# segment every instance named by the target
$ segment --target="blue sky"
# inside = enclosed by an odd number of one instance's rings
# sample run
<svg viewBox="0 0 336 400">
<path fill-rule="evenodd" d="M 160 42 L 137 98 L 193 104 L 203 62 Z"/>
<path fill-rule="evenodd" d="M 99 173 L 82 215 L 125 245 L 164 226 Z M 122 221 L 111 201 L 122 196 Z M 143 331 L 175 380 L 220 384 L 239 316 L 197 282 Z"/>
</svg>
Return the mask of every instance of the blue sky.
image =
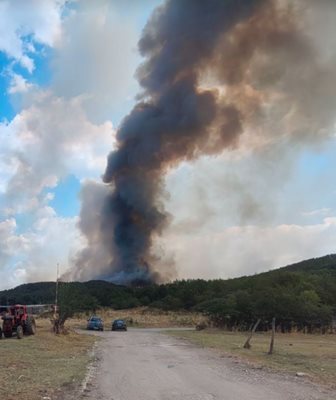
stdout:
<svg viewBox="0 0 336 400">
<path fill-rule="evenodd" d="M 79 216 L 83 199 L 82 188 L 88 182 L 100 184 L 108 153 L 115 144 L 115 133 L 119 123 L 132 107 L 139 88 L 133 74 L 141 61 L 137 48 L 137 41 L 146 22 L 159 0 L 127 1 L 104 0 L 100 2 L 26 1 L 22 9 L 15 7 L 17 0 L 3 0 L 0 24 L 5 32 L 0 42 L 0 290 L 23 282 L 54 279 L 54 265 L 60 263 L 62 273 L 72 268 L 74 256 L 86 245 L 86 240 L 79 228 Z M 325 138 L 302 145 L 289 143 L 284 152 L 279 145 L 279 152 L 265 151 L 265 158 L 260 157 L 260 150 L 250 151 L 240 150 L 214 158 L 203 158 L 192 163 L 183 163 L 166 175 L 166 206 L 173 217 L 171 225 L 158 243 L 175 259 L 179 277 L 196 277 L 209 278 L 235 276 L 259 271 L 301 259 L 334 252 L 336 236 L 335 132 L 331 131 Z"/>
<path fill-rule="evenodd" d="M 0 95 L 1 107 L 0 111 L 1 113 L 0 118 L 3 122 L 3 120 L 10 120 L 14 117 L 15 113 L 14 108 L 9 95 L 7 92 L 8 85 L 10 80 L 5 71 L 6 67 L 9 63 L 7 56 L 3 53 L 0 52 L 0 66 L 2 72 L 0 82 Z"/>
<path fill-rule="evenodd" d="M 69 175 L 63 180 L 61 180 L 55 188 L 50 191 L 55 197 L 50 201 L 50 205 L 55 211 L 59 215 L 63 217 L 73 217 L 79 214 L 80 208 L 80 203 L 79 199 L 78 194 L 80 190 L 80 181 L 73 175 Z"/>
</svg>

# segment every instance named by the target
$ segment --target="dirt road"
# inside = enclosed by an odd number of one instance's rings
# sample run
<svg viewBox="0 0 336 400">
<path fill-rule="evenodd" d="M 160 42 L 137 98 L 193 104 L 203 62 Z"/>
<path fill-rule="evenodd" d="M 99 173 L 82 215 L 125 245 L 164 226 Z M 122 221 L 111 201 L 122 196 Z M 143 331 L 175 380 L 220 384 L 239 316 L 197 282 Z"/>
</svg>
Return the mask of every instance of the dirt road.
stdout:
<svg viewBox="0 0 336 400">
<path fill-rule="evenodd" d="M 186 342 L 165 335 L 156 330 L 147 330 L 134 329 L 127 332 L 106 332 L 94 334 L 105 337 L 98 344 L 96 351 L 98 361 L 82 398 L 90 400 L 218 400 L 232 400 L 336 400 L 336 393 L 329 392 L 305 382 L 302 378 L 288 377 L 252 368 L 231 359 L 223 357 L 212 351 L 198 348 Z"/>
</svg>

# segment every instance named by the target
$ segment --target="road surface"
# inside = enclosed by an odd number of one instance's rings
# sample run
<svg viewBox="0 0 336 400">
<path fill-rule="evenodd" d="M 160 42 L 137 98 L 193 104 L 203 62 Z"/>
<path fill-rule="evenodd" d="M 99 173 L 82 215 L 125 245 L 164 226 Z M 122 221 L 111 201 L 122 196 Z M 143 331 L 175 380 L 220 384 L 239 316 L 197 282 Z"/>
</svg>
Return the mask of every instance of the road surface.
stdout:
<svg viewBox="0 0 336 400">
<path fill-rule="evenodd" d="M 127 332 L 104 332 L 95 334 L 105 338 L 97 344 L 96 353 L 97 360 L 80 398 L 90 400 L 220 400 L 336 400 L 336 392 L 332 393 L 308 383 L 302 378 L 291 377 L 268 372 L 258 369 L 254 369 L 232 359 L 223 357 L 211 350 L 202 349 L 184 341 L 167 336 L 157 330 L 143 329 L 132 329 Z"/>
</svg>

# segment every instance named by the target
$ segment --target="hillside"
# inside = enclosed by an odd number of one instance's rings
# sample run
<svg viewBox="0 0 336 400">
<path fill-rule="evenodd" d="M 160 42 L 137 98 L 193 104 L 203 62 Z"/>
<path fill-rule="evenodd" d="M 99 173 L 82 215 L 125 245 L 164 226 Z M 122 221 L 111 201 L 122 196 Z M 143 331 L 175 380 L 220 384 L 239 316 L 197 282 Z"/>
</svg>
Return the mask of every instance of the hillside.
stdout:
<svg viewBox="0 0 336 400">
<path fill-rule="evenodd" d="M 332 270 L 336 265 L 336 254 L 330 254 L 322 257 L 304 260 L 278 269 L 281 270 L 293 271 L 302 272 L 315 272 L 321 269 L 328 269 Z"/>
<path fill-rule="evenodd" d="M 215 324 L 232 328 L 247 329 L 253 321 L 260 317 L 266 326 L 274 315 L 284 332 L 293 329 L 324 329 L 330 325 L 332 317 L 336 312 L 336 255 L 328 255 L 323 257 L 307 260 L 278 269 L 254 275 L 225 280 L 220 279 L 208 281 L 198 279 L 177 281 L 162 285 L 153 285 L 141 288 L 132 288 L 120 286 L 104 281 L 92 281 L 81 283 L 60 283 L 60 294 L 67 288 L 80 299 L 81 311 L 98 307 L 112 307 L 118 309 L 130 308 L 138 306 L 148 306 L 166 310 L 193 310 L 200 311 L 208 315 Z M 55 282 L 41 282 L 21 285 L 13 289 L 0 291 L 0 304 L 27 303 L 25 304 L 53 303 L 55 294 Z"/>
</svg>

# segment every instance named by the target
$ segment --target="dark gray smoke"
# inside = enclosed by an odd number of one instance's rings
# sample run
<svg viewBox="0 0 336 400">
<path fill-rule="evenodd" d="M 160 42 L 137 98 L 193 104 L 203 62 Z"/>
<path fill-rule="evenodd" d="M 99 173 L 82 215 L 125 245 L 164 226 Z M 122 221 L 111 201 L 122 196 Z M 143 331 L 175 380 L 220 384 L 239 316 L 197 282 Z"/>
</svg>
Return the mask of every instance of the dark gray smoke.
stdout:
<svg viewBox="0 0 336 400">
<path fill-rule="evenodd" d="M 211 132 L 209 128 L 218 116 L 222 120 L 218 130 L 217 151 L 233 143 L 241 131 L 240 112 L 231 104 L 218 104 L 216 93 L 209 90 L 198 90 L 199 71 L 213 54 L 219 39 L 239 21 L 248 17 L 263 2 L 259 0 L 237 1 L 213 0 L 209 1 L 181 0 L 172 0 L 156 11 L 145 29 L 139 44 L 140 52 L 147 60 L 138 70 L 139 81 L 144 90 L 141 100 L 124 120 L 117 134 L 118 148 L 109 155 L 107 168 L 104 177 L 104 182 L 112 185 L 113 192 L 106 202 L 102 230 L 113 231 L 113 259 L 110 279 L 130 283 L 145 283 L 158 280 L 160 278 L 153 268 L 155 260 L 151 252 L 153 236 L 161 233 L 167 223 L 168 218 L 159 199 L 162 191 L 162 177 L 165 170 L 183 159 L 192 159 L 205 152 L 209 143 Z"/>
<path fill-rule="evenodd" d="M 192 160 L 202 155 L 212 155 L 220 153 L 225 149 L 237 148 L 243 135 L 249 133 L 253 139 L 253 146 L 269 144 L 282 134 L 296 141 L 324 133 L 320 129 L 332 125 L 334 117 L 334 91 L 325 90 L 325 83 L 335 77 L 334 69 L 323 68 L 318 62 L 312 40 L 305 33 L 297 19 L 303 9 L 300 1 L 293 2 L 266 0 L 169 0 L 157 9 L 144 29 L 138 48 L 146 61 L 137 70 L 138 80 L 143 90 L 135 107 L 123 121 L 117 133 L 117 148 L 108 156 L 108 163 L 103 179 L 110 189 L 99 217 L 99 241 L 110 256 L 102 277 L 121 283 L 140 284 L 167 279 L 174 272 L 158 270 L 158 256 L 152 252 L 153 239 L 162 233 L 170 219 L 163 206 L 163 178 L 168 170 L 184 160 Z M 307 97 L 307 84 L 316 94 L 316 98 Z"/>
</svg>

